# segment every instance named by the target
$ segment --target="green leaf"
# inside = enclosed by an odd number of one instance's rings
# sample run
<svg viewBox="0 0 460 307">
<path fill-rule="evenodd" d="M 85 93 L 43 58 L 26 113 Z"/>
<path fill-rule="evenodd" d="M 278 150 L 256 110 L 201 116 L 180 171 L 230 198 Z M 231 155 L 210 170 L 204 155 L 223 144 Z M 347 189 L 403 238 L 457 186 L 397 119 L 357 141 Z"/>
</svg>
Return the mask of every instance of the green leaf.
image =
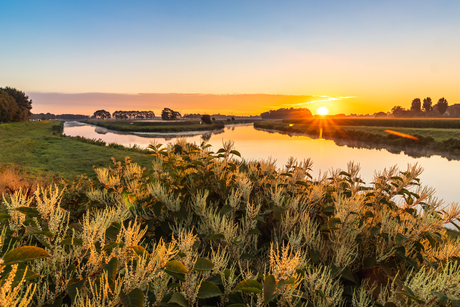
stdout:
<svg viewBox="0 0 460 307">
<path fill-rule="evenodd" d="M 258 282 L 255 280 L 247 279 L 249 280 L 245 280 L 236 285 L 235 290 L 246 292 L 258 293 L 262 293 L 262 285 Z"/>
<path fill-rule="evenodd" d="M 60 245 L 77 245 L 81 246 L 83 242 L 82 241 L 82 240 L 77 238 L 73 238 L 69 237 L 71 238 L 65 238 L 65 239 L 61 241 Z"/>
<path fill-rule="evenodd" d="M 0 222 L 2 220 L 9 219 L 12 217 L 8 214 L 0 214 Z"/>
<path fill-rule="evenodd" d="M 172 296 L 168 303 L 174 303 L 179 305 L 183 307 L 188 307 L 188 303 L 184 296 L 179 292 L 175 292 Z"/>
<path fill-rule="evenodd" d="M 342 223 L 340 219 L 341 218 L 336 218 L 334 217 L 329 219 L 328 224 L 329 228 L 336 228 L 334 227 L 338 224 L 341 224 Z"/>
<path fill-rule="evenodd" d="M 54 237 L 54 233 L 53 235 L 50 231 L 42 230 L 39 229 L 29 225 L 25 227 L 25 235 L 34 235 L 43 234 L 48 237 L 50 238 Z"/>
<path fill-rule="evenodd" d="M 185 275 L 188 272 L 184 265 L 179 261 L 175 260 L 171 260 L 165 264 L 165 272 L 174 277 L 180 280 L 185 281 Z"/>
<path fill-rule="evenodd" d="M 211 282 L 207 281 L 203 281 L 199 289 L 197 296 L 197 298 L 202 299 L 214 297 L 219 296 L 223 294 L 220 290 L 218 286 Z"/>
<path fill-rule="evenodd" d="M 15 210 L 20 212 L 26 215 L 34 217 L 39 217 L 40 215 L 38 210 L 34 208 L 26 207 L 19 207 L 15 209 Z"/>
<path fill-rule="evenodd" d="M 208 259 L 199 257 L 196 261 L 194 267 L 195 270 L 198 271 L 208 271 L 214 269 L 214 264 L 209 260 Z"/>
<path fill-rule="evenodd" d="M 78 279 L 74 279 L 70 281 L 69 282 L 67 286 L 67 291 L 73 303 L 75 300 L 75 298 L 77 294 L 77 290 L 80 291 L 80 290 L 83 286 L 85 281 L 85 279 L 80 280 Z"/>
<path fill-rule="evenodd" d="M 399 233 L 396 235 L 396 239 L 395 237 L 396 244 L 399 244 L 407 240 L 408 240 L 405 236 Z"/>
<path fill-rule="evenodd" d="M 213 240 L 225 239 L 225 236 L 221 233 L 215 233 L 217 234 L 213 234 L 208 237 L 208 239 Z"/>
<path fill-rule="evenodd" d="M 140 257 L 144 257 L 144 255 L 148 256 L 149 254 L 145 248 L 141 246 L 137 245 L 138 246 L 133 246 L 132 248 L 135 253 Z"/>
<path fill-rule="evenodd" d="M 323 213 L 325 213 L 329 215 L 329 214 L 333 214 L 335 211 L 335 207 L 333 206 L 327 206 L 322 209 Z"/>
<path fill-rule="evenodd" d="M 370 232 L 371 236 L 374 236 L 378 234 L 379 232 L 380 234 L 381 227 L 379 226 L 375 226 L 371 228 Z"/>
<path fill-rule="evenodd" d="M 269 275 L 265 277 L 263 288 L 264 302 L 265 306 L 266 305 L 271 301 L 274 296 L 274 294 L 276 290 L 276 281 L 273 275 Z"/>
<path fill-rule="evenodd" d="M 116 240 L 119 232 L 121 228 L 121 224 L 117 222 L 115 222 L 111 224 L 106 231 L 106 237 L 111 240 Z"/>
<path fill-rule="evenodd" d="M 252 229 L 248 231 L 248 234 L 256 234 L 257 235 L 261 233 L 260 230 L 256 229 Z"/>
<path fill-rule="evenodd" d="M 438 304 L 443 304 L 447 303 L 448 299 L 447 295 L 444 293 L 440 293 L 435 291 L 431 292 L 437 296 L 439 300 Z"/>
<path fill-rule="evenodd" d="M 122 290 L 119 295 L 120 301 L 124 307 L 143 307 L 144 305 L 144 296 L 143 292 L 139 289 L 135 287 L 129 294 L 125 294 Z"/>
<path fill-rule="evenodd" d="M 377 262 L 375 257 L 366 257 L 368 258 L 364 258 L 363 262 L 364 266 L 364 269 L 368 269 L 371 268 L 376 265 Z"/>
<path fill-rule="evenodd" d="M 366 211 L 364 215 L 364 218 L 369 218 L 374 217 L 374 214 L 370 211 Z"/>
<path fill-rule="evenodd" d="M 114 279 L 115 279 L 118 267 L 118 260 L 116 257 L 112 257 L 108 264 L 107 265 L 107 273 L 109 278 Z"/>
<path fill-rule="evenodd" d="M 17 248 L 12 250 L 5 254 L 3 258 L 4 262 L 4 265 L 9 265 L 17 263 L 21 263 L 41 258 L 50 258 L 51 256 L 43 249 L 39 247 L 29 246 L 25 246 Z"/>
<path fill-rule="evenodd" d="M 241 155 L 239 151 L 235 150 L 232 150 L 229 152 L 241 158 Z"/>
</svg>

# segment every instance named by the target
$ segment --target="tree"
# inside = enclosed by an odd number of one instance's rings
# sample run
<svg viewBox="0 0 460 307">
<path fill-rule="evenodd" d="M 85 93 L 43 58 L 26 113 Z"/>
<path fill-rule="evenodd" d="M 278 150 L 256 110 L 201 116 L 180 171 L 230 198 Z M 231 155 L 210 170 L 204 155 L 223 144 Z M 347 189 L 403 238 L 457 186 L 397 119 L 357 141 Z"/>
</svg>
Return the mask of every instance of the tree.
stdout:
<svg viewBox="0 0 460 307">
<path fill-rule="evenodd" d="M 161 116 L 163 120 L 173 120 L 181 117 L 181 114 L 178 112 L 168 108 L 164 108 Z"/>
<path fill-rule="evenodd" d="M 17 103 L 16 102 L 14 98 L 12 97 L 7 93 L 3 91 L 0 91 L 0 123 L 5 122 L 11 122 L 17 113 L 18 109 Z"/>
<path fill-rule="evenodd" d="M 439 99 L 436 105 L 438 111 L 441 115 L 445 113 L 448 107 L 448 103 L 446 99 L 443 97 Z"/>
<path fill-rule="evenodd" d="M 432 111 L 432 101 L 430 97 L 428 97 L 423 100 L 423 107 L 422 107 L 425 112 L 429 112 Z"/>
<path fill-rule="evenodd" d="M 8 87 L 4 88 L 0 88 L 0 90 L 6 93 L 13 98 L 17 106 L 15 109 L 15 113 L 10 121 L 16 122 L 23 121 L 27 121 L 31 114 L 32 105 L 31 107 L 32 102 L 29 98 L 25 93 L 14 88 Z"/>
<path fill-rule="evenodd" d="M 92 118 L 97 118 L 104 119 L 108 118 L 109 120 L 111 117 L 111 116 L 110 112 L 109 112 L 105 110 L 98 110 L 93 114 Z"/>
<path fill-rule="evenodd" d="M 204 115 L 201 117 L 201 121 L 204 123 L 208 124 L 212 124 L 211 118 L 210 115 Z"/>
<path fill-rule="evenodd" d="M 416 98 L 412 101 L 411 108 L 410 110 L 416 112 L 420 112 L 421 110 L 421 102 L 420 98 Z"/>
<path fill-rule="evenodd" d="M 309 109 L 305 108 L 296 108 L 298 109 L 290 108 L 291 109 L 285 108 L 281 108 L 276 110 L 271 110 L 267 112 L 261 113 L 262 120 L 263 119 L 275 119 L 296 118 L 300 118 L 311 117 L 312 115 L 311 111 Z"/>
</svg>

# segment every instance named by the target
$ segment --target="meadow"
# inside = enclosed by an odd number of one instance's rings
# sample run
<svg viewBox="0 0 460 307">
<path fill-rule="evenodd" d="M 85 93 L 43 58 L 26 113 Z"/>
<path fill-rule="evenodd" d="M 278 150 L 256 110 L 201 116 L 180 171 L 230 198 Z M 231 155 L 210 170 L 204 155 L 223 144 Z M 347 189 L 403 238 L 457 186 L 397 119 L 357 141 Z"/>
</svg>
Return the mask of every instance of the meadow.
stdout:
<svg viewBox="0 0 460 307">
<path fill-rule="evenodd" d="M 0 206 L 0 302 L 2 306 L 226 306 L 230 307 L 257 306 L 460 306 L 460 242 L 456 234 L 443 227 L 447 222 L 459 228 L 460 206 L 443 207 L 432 189 L 422 186 L 419 179 L 422 169 L 416 164 L 400 170 L 395 167 L 377 172 L 371 184 L 364 183 L 359 174 L 359 166 L 351 162 L 344 171 L 337 170 L 320 178 L 311 178 L 311 160 L 298 161 L 291 159 L 282 170 L 269 161 L 243 161 L 231 142 L 224 143 L 221 149 L 214 151 L 206 144 L 191 144 L 182 139 L 168 145 L 152 144 L 144 167 L 126 158 L 110 163 L 110 158 L 94 168 L 94 176 L 64 184 L 45 184 L 30 190 L 21 189 L 4 194 Z M 99 144 L 54 135 L 56 122 L 4 124 L 0 128 L 24 138 L 33 135 L 37 141 L 48 141 L 42 134 L 58 143 L 85 147 L 92 155 L 99 151 L 121 154 L 135 154 Z"/>
<path fill-rule="evenodd" d="M 62 136 L 62 123 L 58 121 L 38 121 L 34 122 L 0 123 L 0 165 L 18 168 L 30 178 L 42 177 L 51 178 L 57 177 L 66 179 L 70 179 L 85 174 L 94 176 L 93 166 L 104 166 L 113 157 L 118 160 L 123 160 L 125 156 L 130 156 L 132 160 L 143 166 L 149 166 L 151 158 L 146 154 L 135 148 L 130 149 L 114 144 L 107 147 L 105 142 L 98 140 L 91 140 L 80 138 L 74 138 Z"/>
</svg>

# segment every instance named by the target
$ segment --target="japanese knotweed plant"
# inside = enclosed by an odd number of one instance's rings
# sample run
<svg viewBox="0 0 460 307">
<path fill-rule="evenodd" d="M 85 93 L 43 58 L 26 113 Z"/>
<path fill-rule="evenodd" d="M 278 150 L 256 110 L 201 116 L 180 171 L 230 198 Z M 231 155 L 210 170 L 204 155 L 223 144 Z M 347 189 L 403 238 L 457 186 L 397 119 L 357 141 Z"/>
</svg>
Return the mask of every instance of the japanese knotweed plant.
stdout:
<svg viewBox="0 0 460 307">
<path fill-rule="evenodd" d="M 34 247 L 43 249 L 40 259 L 28 258 L 20 264 L 30 272 L 21 285 L 25 290 L 33 281 L 36 287 L 31 300 L 35 305 L 64 304 L 75 306 L 337 306 L 446 306 L 459 304 L 458 282 L 460 243 L 444 226 L 449 223 L 456 228 L 460 212 L 456 203 L 445 206 L 435 197 L 432 189 L 421 186 L 418 178 L 422 171 L 419 165 L 410 165 L 403 171 L 392 167 L 376 174 L 370 186 L 364 183 L 359 174 L 359 165 L 351 162 L 345 171 L 334 170 L 315 179 L 310 175 L 312 162 L 290 159 L 283 169 L 277 169 L 273 161 L 245 161 L 229 141 L 223 147 L 214 153 L 208 144 L 191 144 L 182 139 L 166 146 L 152 143 L 152 169 L 143 169 L 129 160 L 114 163 L 112 167 L 96 169 L 97 181 L 87 185 L 84 207 L 93 209 L 73 216 L 61 208 L 76 208 L 60 201 L 74 198 L 55 187 L 37 190 L 33 199 L 19 195 L 5 196 L 3 203 L 3 259 L 19 248 Z M 8 264 L 1 276 L 6 279 L 13 265 Z"/>
</svg>

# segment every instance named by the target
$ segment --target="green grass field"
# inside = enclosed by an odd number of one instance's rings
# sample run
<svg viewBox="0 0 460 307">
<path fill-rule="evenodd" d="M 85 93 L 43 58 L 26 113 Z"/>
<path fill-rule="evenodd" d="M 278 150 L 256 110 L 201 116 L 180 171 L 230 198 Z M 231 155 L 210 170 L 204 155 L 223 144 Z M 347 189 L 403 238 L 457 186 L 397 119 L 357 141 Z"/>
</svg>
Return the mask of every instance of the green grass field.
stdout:
<svg viewBox="0 0 460 307">
<path fill-rule="evenodd" d="M 60 134 L 53 134 L 53 126 L 61 124 L 57 121 L 41 121 L 39 122 L 28 122 L 8 123 L 0 124 L 0 165 L 4 165 L 17 167 L 27 174 L 28 177 L 42 177 L 40 176 L 53 177 L 58 176 L 69 179 L 82 174 L 86 174 L 89 176 L 94 176 L 93 166 L 110 166 L 112 157 L 118 160 L 122 160 L 128 155 L 132 160 L 145 167 L 150 166 L 151 157 L 147 154 L 139 152 L 128 151 L 124 149 L 111 148 L 107 146 L 100 146 L 79 141 L 73 138 L 61 136 Z"/>
</svg>

